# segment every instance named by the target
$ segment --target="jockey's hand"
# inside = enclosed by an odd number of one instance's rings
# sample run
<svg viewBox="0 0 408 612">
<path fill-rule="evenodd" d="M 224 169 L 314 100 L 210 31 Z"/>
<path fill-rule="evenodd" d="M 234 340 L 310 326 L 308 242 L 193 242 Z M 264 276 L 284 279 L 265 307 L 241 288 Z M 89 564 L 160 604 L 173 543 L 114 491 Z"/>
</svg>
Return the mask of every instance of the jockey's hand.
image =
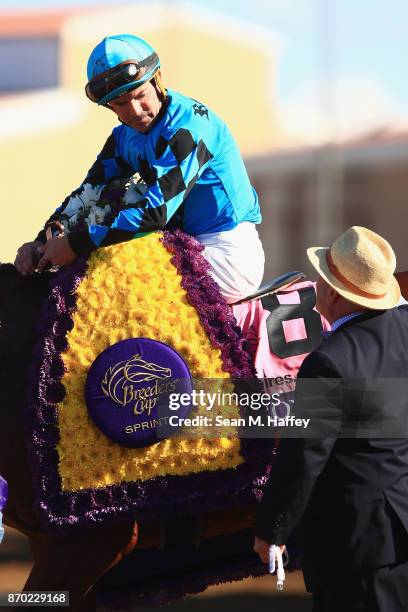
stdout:
<svg viewBox="0 0 408 612">
<path fill-rule="evenodd" d="M 41 241 L 32 241 L 24 244 L 18 249 L 16 258 L 14 264 L 18 272 L 24 275 L 32 274 L 35 270 L 39 259 L 41 256 L 43 244 Z"/>
<path fill-rule="evenodd" d="M 261 561 L 264 563 L 269 563 L 269 551 L 271 544 L 261 538 L 255 537 L 253 549 L 259 556 Z M 283 553 L 285 549 L 285 545 L 280 545 L 279 547 L 282 553 Z"/>
<path fill-rule="evenodd" d="M 61 266 L 72 263 L 72 262 L 76 257 L 76 255 L 70 246 L 66 236 L 55 236 L 41 246 L 42 257 L 37 265 L 37 269 L 40 273 L 49 267 L 58 265 Z"/>
</svg>

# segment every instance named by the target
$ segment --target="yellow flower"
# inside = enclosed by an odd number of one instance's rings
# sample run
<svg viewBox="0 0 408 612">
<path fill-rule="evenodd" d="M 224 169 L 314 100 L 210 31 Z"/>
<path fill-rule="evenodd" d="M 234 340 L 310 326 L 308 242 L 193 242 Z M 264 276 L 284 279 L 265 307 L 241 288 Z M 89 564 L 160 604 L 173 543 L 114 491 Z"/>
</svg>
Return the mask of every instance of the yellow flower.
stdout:
<svg viewBox="0 0 408 612">
<path fill-rule="evenodd" d="M 100 353 L 120 340 L 132 337 L 147 337 L 164 342 L 179 352 L 186 361 L 194 378 L 226 379 L 228 385 L 229 374 L 224 371 L 220 351 L 213 348 L 194 308 L 189 302 L 185 291 L 181 286 L 181 278 L 171 262 L 171 255 L 162 244 L 159 232 L 139 239 L 97 250 L 91 256 L 87 273 L 77 290 L 77 308 L 73 316 L 74 326 L 68 337 L 69 347 L 62 357 L 67 371 L 62 380 L 66 390 L 66 397 L 58 406 L 60 442 L 57 448 L 59 455 L 59 471 L 64 491 L 100 487 L 125 481 L 144 480 L 161 475 L 183 475 L 206 470 L 219 470 L 238 466 L 242 461 L 239 439 L 168 438 L 145 449 L 126 449 L 112 442 L 101 433 L 89 419 L 84 397 L 86 377 L 90 366 Z M 238 407 L 233 406 L 227 409 L 232 418 L 239 416 Z M 199 412 L 206 414 L 204 407 L 199 407 Z"/>
</svg>

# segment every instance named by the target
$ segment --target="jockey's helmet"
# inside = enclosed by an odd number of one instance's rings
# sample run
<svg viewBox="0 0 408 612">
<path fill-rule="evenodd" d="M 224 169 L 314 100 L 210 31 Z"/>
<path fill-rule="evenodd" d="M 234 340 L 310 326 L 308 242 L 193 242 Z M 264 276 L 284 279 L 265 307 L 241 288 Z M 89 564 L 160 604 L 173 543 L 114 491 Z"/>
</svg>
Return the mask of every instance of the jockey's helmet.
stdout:
<svg viewBox="0 0 408 612">
<path fill-rule="evenodd" d="M 159 88 L 165 96 L 165 91 L 157 73 L 160 67 L 160 60 L 154 49 L 144 40 L 134 35 L 128 34 L 121 34 L 106 37 L 94 48 L 88 60 L 87 69 L 88 82 L 85 88 L 87 97 L 99 105 L 105 105 L 112 100 L 126 93 L 139 87 L 154 77 Z"/>
</svg>

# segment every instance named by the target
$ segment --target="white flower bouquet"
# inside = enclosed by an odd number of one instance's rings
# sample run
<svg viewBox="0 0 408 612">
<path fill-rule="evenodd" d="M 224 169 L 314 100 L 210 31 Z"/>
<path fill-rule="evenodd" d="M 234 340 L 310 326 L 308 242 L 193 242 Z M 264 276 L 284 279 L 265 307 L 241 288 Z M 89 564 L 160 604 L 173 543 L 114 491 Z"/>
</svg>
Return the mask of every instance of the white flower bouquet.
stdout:
<svg viewBox="0 0 408 612">
<path fill-rule="evenodd" d="M 60 221 L 64 228 L 65 233 L 71 232 L 74 227 L 80 225 L 105 225 L 117 215 L 119 211 L 125 208 L 131 207 L 143 198 L 147 187 L 145 183 L 136 175 L 129 180 L 116 180 L 112 181 L 108 184 L 102 184 L 94 186 L 89 183 L 84 183 L 79 192 L 72 196 L 63 210 L 60 214 Z"/>
</svg>

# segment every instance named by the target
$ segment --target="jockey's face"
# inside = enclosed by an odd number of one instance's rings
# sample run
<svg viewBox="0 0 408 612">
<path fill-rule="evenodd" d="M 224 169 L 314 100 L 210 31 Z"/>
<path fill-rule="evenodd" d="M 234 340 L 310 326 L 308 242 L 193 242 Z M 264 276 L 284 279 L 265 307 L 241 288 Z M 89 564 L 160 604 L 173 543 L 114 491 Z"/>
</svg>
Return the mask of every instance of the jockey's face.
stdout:
<svg viewBox="0 0 408 612">
<path fill-rule="evenodd" d="M 158 96 L 155 86 L 150 81 L 142 86 L 109 102 L 109 105 L 114 111 L 122 122 L 140 132 L 146 132 L 159 112 L 161 107 L 161 101 Z"/>
</svg>

